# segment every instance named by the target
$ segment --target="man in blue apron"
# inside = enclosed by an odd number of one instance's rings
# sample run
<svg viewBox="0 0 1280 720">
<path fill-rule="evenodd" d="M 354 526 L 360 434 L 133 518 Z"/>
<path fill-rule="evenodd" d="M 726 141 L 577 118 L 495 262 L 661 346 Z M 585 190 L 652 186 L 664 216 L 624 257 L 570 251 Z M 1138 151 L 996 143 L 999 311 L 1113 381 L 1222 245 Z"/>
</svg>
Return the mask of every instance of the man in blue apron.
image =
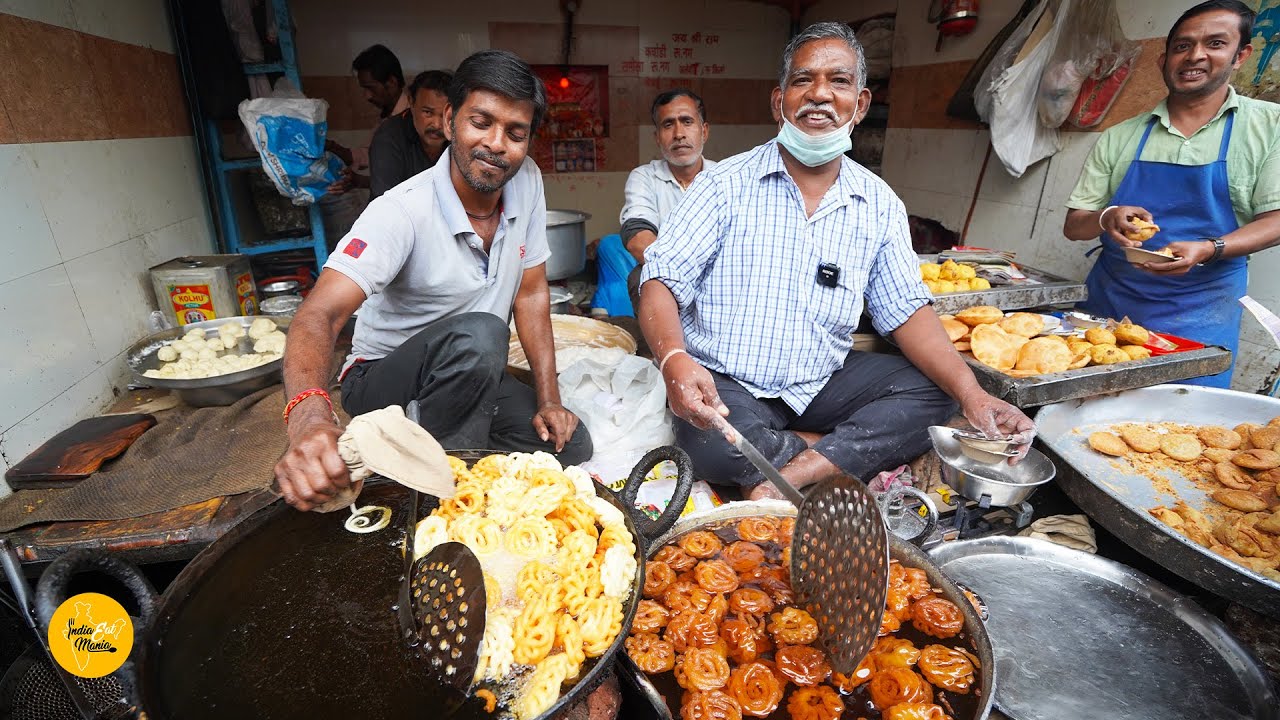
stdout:
<svg viewBox="0 0 1280 720">
<path fill-rule="evenodd" d="M 1250 41 L 1254 12 L 1238 0 L 1209 0 L 1186 11 L 1171 30 L 1158 63 L 1170 95 L 1150 113 L 1132 118 L 1104 132 L 1086 162 L 1080 179 L 1069 200 L 1063 235 L 1072 240 L 1101 240 L 1103 251 L 1086 279 L 1090 298 L 1081 306 L 1099 317 L 1128 318 L 1146 327 L 1237 352 L 1242 311 L 1237 299 L 1247 293 L 1247 255 L 1280 243 L 1280 105 L 1238 95 L 1227 81 L 1252 52 Z M 1167 247 L 1178 260 L 1171 263 L 1131 265 L 1122 248 L 1139 246 L 1150 251 Z M 1147 242 L 1131 241 L 1124 234 L 1136 232 L 1134 217 L 1158 224 L 1160 231 Z M 1232 368 L 1220 374 L 1186 381 L 1192 384 L 1229 387 Z"/>
</svg>

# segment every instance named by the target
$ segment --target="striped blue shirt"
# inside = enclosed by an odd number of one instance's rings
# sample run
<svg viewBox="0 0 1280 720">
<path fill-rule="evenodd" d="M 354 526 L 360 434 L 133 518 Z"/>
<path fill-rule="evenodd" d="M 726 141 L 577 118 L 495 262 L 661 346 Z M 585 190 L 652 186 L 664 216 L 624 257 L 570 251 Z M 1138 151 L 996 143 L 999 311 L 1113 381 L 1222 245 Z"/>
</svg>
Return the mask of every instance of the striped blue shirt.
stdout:
<svg viewBox="0 0 1280 720">
<path fill-rule="evenodd" d="M 700 173 L 680 204 L 661 227 L 657 241 L 646 250 L 642 281 L 659 278 L 677 299 L 687 351 L 707 368 L 735 378 L 758 398 L 782 398 L 796 413 L 801 413 L 840 367 L 852 347 L 851 336 L 866 306 L 877 331 L 887 336 L 932 298 L 920 278 L 902 202 L 880 178 L 845 157 L 837 179 L 811 217 L 807 217 L 801 192 L 785 169 L 776 141 L 771 141 Z M 829 262 L 840 268 L 835 288 L 817 283 L 818 265 Z"/>
</svg>

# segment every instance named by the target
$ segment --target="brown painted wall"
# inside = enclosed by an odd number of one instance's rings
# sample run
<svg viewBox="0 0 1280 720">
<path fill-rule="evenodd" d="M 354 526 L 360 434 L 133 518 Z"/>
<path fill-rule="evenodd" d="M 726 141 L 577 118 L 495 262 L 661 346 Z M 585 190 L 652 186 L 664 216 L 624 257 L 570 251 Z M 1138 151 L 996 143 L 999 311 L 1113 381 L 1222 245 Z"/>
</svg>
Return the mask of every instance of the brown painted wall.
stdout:
<svg viewBox="0 0 1280 720">
<path fill-rule="evenodd" d="M 172 54 L 7 14 L 0 14 L 0 144 L 181 136 L 192 134 L 176 56 Z"/>
</svg>

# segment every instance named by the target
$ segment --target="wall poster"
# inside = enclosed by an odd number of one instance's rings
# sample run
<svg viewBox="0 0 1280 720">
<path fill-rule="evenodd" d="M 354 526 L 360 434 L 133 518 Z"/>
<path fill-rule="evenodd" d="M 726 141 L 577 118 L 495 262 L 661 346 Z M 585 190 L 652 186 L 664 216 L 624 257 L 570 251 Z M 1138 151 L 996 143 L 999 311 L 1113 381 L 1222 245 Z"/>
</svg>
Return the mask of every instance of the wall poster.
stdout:
<svg viewBox="0 0 1280 720">
<path fill-rule="evenodd" d="M 603 163 L 603 144 L 596 141 L 609 136 L 608 66 L 556 65 L 534 65 L 533 70 L 543 82 L 548 96 L 548 110 L 533 146 L 533 157 L 542 170 L 552 172 L 595 172 Z"/>
</svg>

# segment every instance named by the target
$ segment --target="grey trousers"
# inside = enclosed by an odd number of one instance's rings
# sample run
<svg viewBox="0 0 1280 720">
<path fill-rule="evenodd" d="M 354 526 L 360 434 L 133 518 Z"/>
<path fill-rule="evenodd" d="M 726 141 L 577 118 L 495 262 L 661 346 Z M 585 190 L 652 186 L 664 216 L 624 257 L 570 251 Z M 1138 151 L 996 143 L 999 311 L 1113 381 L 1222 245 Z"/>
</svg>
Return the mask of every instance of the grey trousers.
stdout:
<svg viewBox="0 0 1280 720">
<path fill-rule="evenodd" d="M 892 469 L 921 455 L 930 447 L 927 427 L 945 422 L 955 414 L 958 405 L 903 357 L 889 354 L 850 352 L 840 370 L 836 371 L 803 413 L 797 414 L 779 398 L 759 399 L 727 375 L 712 373 L 720 397 L 730 411 L 729 421 L 778 469 L 806 449 L 806 443 L 794 431 L 826 434 L 813 448 L 846 473 L 865 481 L 880 471 Z M 700 430 L 682 420 L 676 419 L 676 443 L 691 456 L 696 477 L 715 484 L 751 487 L 763 481 L 762 475 L 718 432 Z"/>
<path fill-rule="evenodd" d="M 342 380 L 342 406 L 352 416 L 392 405 L 404 405 L 416 398 L 421 406 L 421 424 L 447 449 L 489 449 L 504 452 L 554 452 L 554 445 L 539 438 L 530 421 L 538 410 L 535 390 L 506 373 L 510 328 L 490 313 L 466 313 L 438 320 L 410 338 L 385 358 L 357 363 Z M 557 458 L 564 464 L 576 464 L 590 459 L 593 447 L 585 425 L 580 424 Z"/>
</svg>

